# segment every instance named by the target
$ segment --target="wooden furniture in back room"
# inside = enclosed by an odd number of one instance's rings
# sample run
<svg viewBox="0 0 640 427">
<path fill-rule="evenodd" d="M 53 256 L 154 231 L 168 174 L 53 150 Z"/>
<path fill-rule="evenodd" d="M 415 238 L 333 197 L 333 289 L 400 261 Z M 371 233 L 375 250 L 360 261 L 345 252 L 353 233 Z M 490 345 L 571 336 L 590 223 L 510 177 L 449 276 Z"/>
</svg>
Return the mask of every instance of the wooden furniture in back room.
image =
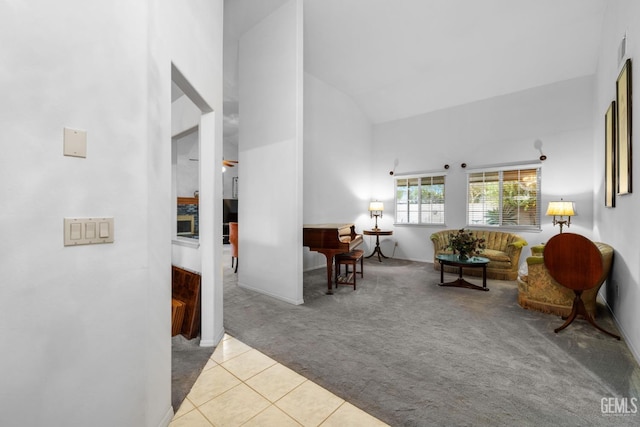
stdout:
<svg viewBox="0 0 640 427">
<path fill-rule="evenodd" d="M 231 249 L 231 254 L 232 258 L 231 263 L 231 267 L 234 268 L 234 260 L 235 262 L 235 267 L 234 272 L 238 273 L 237 272 L 238 266 L 238 222 L 229 222 L 229 241 Z"/>
<path fill-rule="evenodd" d="M 201 277 L 198 273 L 183 269 L 176 266 L 172 266 L 172 298 L 185 303 L 184 312 L 184 319 L 182 323 L 181 332 L 187 339 L 192 339 L 198 336 L 201 322 L 200 317 L 200 298 Z"/>
<path fill-rule="evenodd" d="M 172 332 L 171 337 L 175 336 L 181 333 L 185 310 L 185 303 L 172 297 Z"/>
</svg>

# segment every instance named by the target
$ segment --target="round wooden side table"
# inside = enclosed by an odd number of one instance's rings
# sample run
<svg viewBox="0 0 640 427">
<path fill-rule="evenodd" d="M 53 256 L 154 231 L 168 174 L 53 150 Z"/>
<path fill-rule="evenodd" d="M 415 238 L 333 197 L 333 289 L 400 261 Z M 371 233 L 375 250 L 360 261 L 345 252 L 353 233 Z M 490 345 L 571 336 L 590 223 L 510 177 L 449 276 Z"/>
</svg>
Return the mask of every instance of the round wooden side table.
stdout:
<svg viewBox="0 0 640 427">
<path fill-rule="evenodd" d="M 594 243 L 582 235 L 570 233 L 563 233 L 555 236 L 548 241 L 544 250 L 544 264 L 552 278 L 561 285 L 573 291 L 575 296 L 570 314 L 563 325 L 555 329 L 556 333 L 564 329 L 575 320 L 578 315 L 582 315 L 593 327 L 619 340 L 620 336 L 604 329 L 598 325 L 586 309 L 582 297 L 582 292 L 597 286 L 604 273 L 602 255 Z"/>
<path fill-rule="evenodd" d="M 365 258 L 373 257 L 377 252 L 380 263 L 382 261 L 381 257 L 389 258 L 383 254 L 380 247 L 379 240 L 379 236 L 388 236 L 393 234 L 393 230 L 379 230 L 381 229 L 375 230 L 362 230 L 365 235 L 376 235 L 376 245 L 374 251 L 370 255 Z"/>
</svg>

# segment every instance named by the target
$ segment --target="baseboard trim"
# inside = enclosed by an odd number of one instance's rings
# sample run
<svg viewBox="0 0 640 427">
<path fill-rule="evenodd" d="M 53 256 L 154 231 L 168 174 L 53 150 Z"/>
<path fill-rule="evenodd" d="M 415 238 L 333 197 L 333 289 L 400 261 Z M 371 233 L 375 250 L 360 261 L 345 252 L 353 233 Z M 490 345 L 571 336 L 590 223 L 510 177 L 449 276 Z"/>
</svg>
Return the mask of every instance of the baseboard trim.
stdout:
<svg viewBox="0 0 640 427">
<path fill-rule="evenodd" d="M 167 410 L 165 414 L 161 420 L 158 425 L 158 427 L 168 427 L 168 426 L 172 420 L 174 415 L 174 410 L 172 406 L 170 405 Z"/>
<path fill-rule="evenodd" d="M 304 303 L 303 299 L 299 300 L 289 299 L 273 293 L 266 292 L 262 289 L 257 288 L 243 284 L 238 281 L 238 286 L 242 288 L 250 290 L 261 294 L 266 295 L 279 300 L 292 304 L 296 305 L 300 305 Z"/>
<path fill-rule="evenodd" d="M 200 344 L 199 342 L 200 347 L 214 347 L 218 345 L 218 344 L 222 339 L 224 337 L 225 331 L 223 328 L 214 338 L 213 340 L 202 340 L 201 338 Z"/>
<path fill-rule="evenodd" d="M 602 298 L 607 308 L 611 314 L 616 325 L 619 331 L 622 338 L 630 350 L 632 354 L 638 363 L 640 363 L 640 353 L 634 345 L 633 341 L 628 339 L 628 335 L 624 329 L 616 316 L 616 313 L 612 309 L 608 302 L 601 293 L 599 294 Z"/>
<path fill-rule="evenodd" d="M 314 266 L 305 268 L 303 271 L 303 272 L 307 272 L 322 268 L 326 268 L 326 264 L 324 264 L 322 265 Z"/>
</svg>

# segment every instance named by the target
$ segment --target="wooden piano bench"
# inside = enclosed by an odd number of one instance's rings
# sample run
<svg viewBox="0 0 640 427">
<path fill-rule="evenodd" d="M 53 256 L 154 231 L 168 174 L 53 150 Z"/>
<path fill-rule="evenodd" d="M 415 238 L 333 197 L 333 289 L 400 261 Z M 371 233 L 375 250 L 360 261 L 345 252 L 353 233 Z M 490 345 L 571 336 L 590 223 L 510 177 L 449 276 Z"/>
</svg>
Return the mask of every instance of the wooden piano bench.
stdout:
<svg viewBox="0 0 640 427">
<path fill-rule="evenodd" d="M 364 251 L 359 249 L 355 249 L 347 253 L 337 254 L 335 257 L 335 281 L 336 287 L 339 285 L 352 285 L 354 290 L 356 290 L 356 275 L 359 273 L 363 278 L 363 267 Z M 342 265 L 345 265 L 345 274 L 342 276 Z M 360 260 L 360 272 L 357 271 L 357 264 Z M 351 272 L 349 266 L 352 266 Z"/>
</svg>

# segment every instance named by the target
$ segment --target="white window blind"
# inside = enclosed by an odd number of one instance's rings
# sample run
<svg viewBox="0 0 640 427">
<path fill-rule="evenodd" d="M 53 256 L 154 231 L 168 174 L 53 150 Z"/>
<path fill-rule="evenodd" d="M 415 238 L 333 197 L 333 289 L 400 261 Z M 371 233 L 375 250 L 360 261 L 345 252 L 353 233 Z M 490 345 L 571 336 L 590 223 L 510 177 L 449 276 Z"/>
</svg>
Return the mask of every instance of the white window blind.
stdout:
<svg viewBox="0 0 640 427">
<path fill-rule="evenodd" d="M 492 170 L 487 169 L 468 173 L 468 194 L 467 223 L 471 226 L 502 226 L 532 229 L 540 229 L 540 167 L 535 167 Z"/>
</svg>

